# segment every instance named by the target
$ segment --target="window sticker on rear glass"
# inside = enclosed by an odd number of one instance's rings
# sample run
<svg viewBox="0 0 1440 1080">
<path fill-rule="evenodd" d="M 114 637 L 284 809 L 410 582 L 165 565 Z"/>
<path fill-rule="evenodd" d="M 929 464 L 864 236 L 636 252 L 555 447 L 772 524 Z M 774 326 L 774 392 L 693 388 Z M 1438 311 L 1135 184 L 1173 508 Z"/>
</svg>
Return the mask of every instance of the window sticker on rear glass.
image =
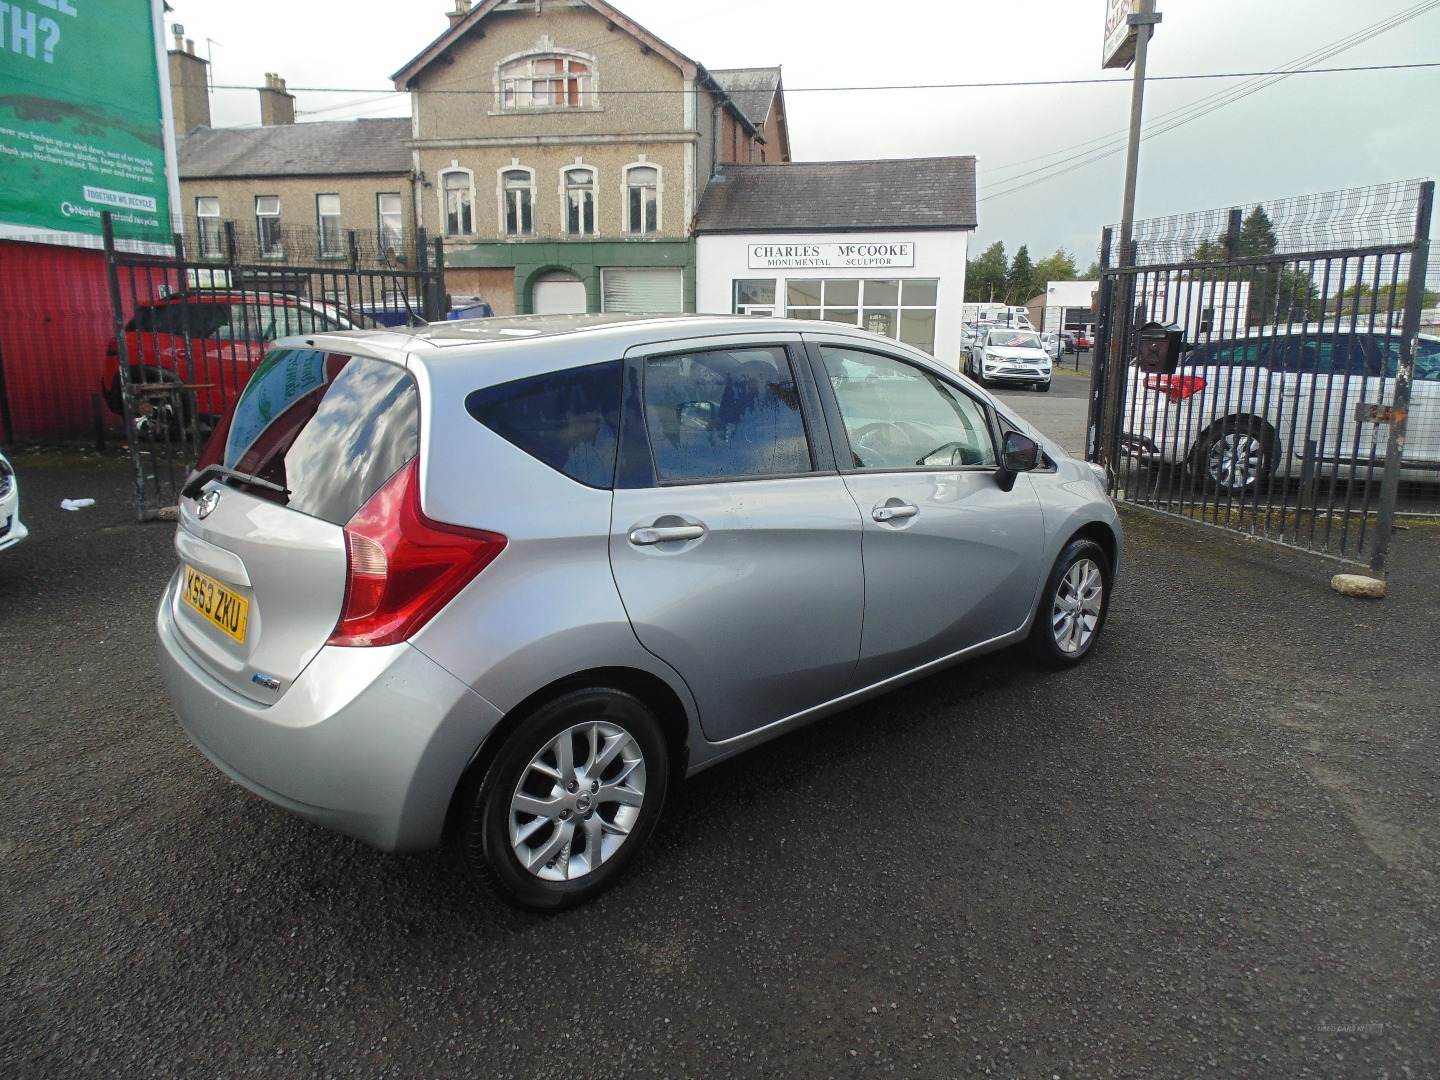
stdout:
<svg viewBox="0 0 1440 1080">
<path fill-rule="evenodd" d="M 323 384 L 326 377 L 326 353 L 320 350 L 274 349 L 269 352 L 255 371 L 235 406 L 225 450 L 225 465 L 233 468 L 246 449 L 250 447 L 270 424 L 298 400 Z"/>
</svg>

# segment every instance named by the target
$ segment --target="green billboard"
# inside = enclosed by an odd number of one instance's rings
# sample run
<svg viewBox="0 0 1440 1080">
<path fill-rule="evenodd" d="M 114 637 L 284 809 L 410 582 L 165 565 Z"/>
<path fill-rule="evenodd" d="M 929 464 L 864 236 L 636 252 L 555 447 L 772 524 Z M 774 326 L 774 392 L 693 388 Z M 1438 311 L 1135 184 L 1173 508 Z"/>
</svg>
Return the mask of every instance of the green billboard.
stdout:
<svg viewBox="0 0 1440 1080">
<path fill-rule="evenodd" d="M 0 235 L 52 232 L 98 236 L 101 211 L 111 211 L 117 237 L 165 244 L 171 237 L 170 202 L 166 168 L 166 136 L 157 44 L 157 14 L 153 0 L 0 0 Z"/>
</svg>

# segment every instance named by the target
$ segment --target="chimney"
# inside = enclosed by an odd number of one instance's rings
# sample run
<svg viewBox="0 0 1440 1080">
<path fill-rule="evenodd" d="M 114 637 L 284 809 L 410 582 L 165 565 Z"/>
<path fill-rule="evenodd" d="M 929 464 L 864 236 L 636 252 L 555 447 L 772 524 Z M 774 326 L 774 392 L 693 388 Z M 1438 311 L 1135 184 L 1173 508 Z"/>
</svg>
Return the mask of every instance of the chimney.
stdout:
<svg viewBox="0 0 1440 1080">
<path fill-rule="evenodd" d="M 455 6 L 453 11 L 446 13 L 452 28 L 469 15 L 471 4 L 469 0 L 455 0 Z"/>
<path fill-rule="evenodd" d="M 261 119 L 261 126 L 293 125 L 295 121 L 294 97 L 287 91 L 285 80 L 274 73 L 265 73 L 265 86 L 259 90 Z"/>
<path fill-rule="evenodd" d="M 208 61 L 195 55 L 193 42 L 184 37 L 184 28 L 179 22 L 171 25 L 173 39 L 172 46 L 168 51 L 169 73 L 171 88 L 173 120 L 177 134 L 184 135 L 198 127 L 210 127 L 211 119 L 208 91 Z"/>
</svg>

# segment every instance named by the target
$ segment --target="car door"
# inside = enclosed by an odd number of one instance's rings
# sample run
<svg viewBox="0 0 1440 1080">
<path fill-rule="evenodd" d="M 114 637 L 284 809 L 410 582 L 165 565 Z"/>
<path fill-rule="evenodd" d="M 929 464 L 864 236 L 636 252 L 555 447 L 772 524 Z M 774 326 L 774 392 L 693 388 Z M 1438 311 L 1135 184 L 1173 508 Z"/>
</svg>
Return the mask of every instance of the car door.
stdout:
<svg viewBox="0 0 1440 1080">
<path fill-rule="evenodd" d="M 1020 629 L 1032 611 L 1044 573 L 1045 528 L 1039 502 L 1028 477 L 1021 475 L 1010 492 L 998 485 L 995 431 L 988 406 L 917 360 L 845 339 L 805 335 L 842 475 L 862 514 L 865 611 L 857 685 L 869 684 Z"/>
<path fill-rule="evenodd" d="M 808 383 L 798 335 L 746 336 L 642 347 L 627 354 L 621 459 L 613 502 L 610 556 L 617 587 L 639 641 L 682 676 L 697 702 L 703 732 L 712 742 L 731 739 L 837 697 L 850 687 L 859 652 L 863 601 L 860 516 L 834 464 L 813 384 Z"/>
</svg>

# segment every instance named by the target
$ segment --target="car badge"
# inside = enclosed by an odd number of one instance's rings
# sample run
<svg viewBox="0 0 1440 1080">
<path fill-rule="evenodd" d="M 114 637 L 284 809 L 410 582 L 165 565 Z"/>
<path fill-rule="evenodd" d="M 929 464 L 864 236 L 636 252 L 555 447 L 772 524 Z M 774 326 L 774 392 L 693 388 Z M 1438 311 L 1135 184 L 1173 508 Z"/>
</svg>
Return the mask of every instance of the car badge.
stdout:
<svg viewBox="0 0 1440 1080">
<path fill-rule="evenodd" d="M 196 514 L 199 519 L 205 519 L 217 508 L 220 498 L 220 492 L 214 488 L 202 494 L 197 500 Z"/>
</svg>

